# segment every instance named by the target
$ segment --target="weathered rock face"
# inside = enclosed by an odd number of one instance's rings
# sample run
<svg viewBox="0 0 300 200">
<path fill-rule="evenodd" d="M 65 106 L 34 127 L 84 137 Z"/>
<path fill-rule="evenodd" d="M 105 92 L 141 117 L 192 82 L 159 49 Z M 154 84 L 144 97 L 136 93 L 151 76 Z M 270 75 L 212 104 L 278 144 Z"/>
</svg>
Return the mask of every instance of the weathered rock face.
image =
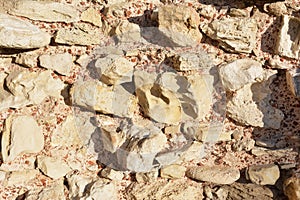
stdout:
<svg viewBox="0 0 300 200">
<path fill-rule="evenodd" d="M 238 169 L 235 169 L 231 167 L 213 166 L 203 166 L 199 167 L 194 167 L 188 168 L 186 174 L 189 178 L 201 181 L 206 181 L 218 184 L 231 184 L 236 181 L 240 178 L 240 173 Z"/>
<path fill-rule="evenodd" d="M 87 22 L 91 23 L 96 26 L 100 27 L 102 26 L 102 22 L 100 13 L 96 10 L 93 8 L 91 7 L 81 13 L 81 20 Z"/>
<path fill-rule="evenodd" d="M 71 169 L 65 162 L 54 157 L 43 156 L 39 156 L 37 159 L 37 164 L 39 169 L 46 175 L 54 179 L 56 179 L 60 178 L 64 176 L 69 172 L 71 171 Z"/>
<path fill-rule="evenodd" d="M 245 85 L 249 83 L 253 83 L 259 81 L 259 79 L 262 79 L 264 74 L 264 70 L 259 62 L 249 59 L 239 59 L 228 64 L 224 65 L 219 68 L 219 75 L 221 79 L 222 83 L 226 90 L 231 91 L 235 91 L 241 88 Z"/>
<path fill-rule="evenodd" d="M 202 186 L 200 184 L 193 182 L 185 182 L 182 178 L 177 180 L 169 181 L 163 180 L 159 181 L 155 181 L 148 183 L 133 183 L 126 188 L 126 197 L 129 199 L 143 200 L 144 199 L 161 199 L 172 200 L 189 199 L 194 200 L 203 198 L 202 190 Z"/>
<path fill-rule="evenodd" d="M 78 82 L 72 87 L 70 92 L 73 104 L 82 107 L 86 108 L 91 110 L 98 111 L 105 114 L 113 114 L 119 116 L 125 116 L 123 117 L 131 116 L 133 113 L 134 107 L 136 103 L 135 97 L 127 91 L 120 85 L 116 86 L 107 86 L 97 81 L 87 81 L 83 82 Z"/>
<path fill-rule="evenodd" d="M 222 186 L 221 188 L 227 191 L 228 191 L 228 195 L 227 199 L 256 199 L 273 200 L 274 198 L 274 196 L 272 190 L 265 186 L 262 186 L 254 184 L 248 184 L 236 183 L 232 183 L 234 184 Z"/>
<path fill-rule="evenodd" d="M 159 8 L 158 13 L 158 23 L 159 31 L 163 33 L 167 40 L 170 40 L 171 44 L 175 46 L 191 46 L 195 44 L 201 42 L 202 36 L 199 30 L 200 18 L 198 14 L 194 9 L 190 7 L 180 6 L 180 7 L 173 5 L 167 5 Z"/>
<path fill-rule="evenodd" d="M 61 90 L 64 88 L 63 82 L 57 79 L 53 79 L 51 75 L 51 71 L 45 71 L 40 73 L 18 70 L 10 73 L 6 78 L 6 85 L 9 90 L 14 96 L 23 99 L 21 100 L 26 100 L 30 103 L 38 104 L 42 102 L 46 96 L 52 96 L 58 98 L 60 97 Z"/>
<path fill-rule="evenodd" d="M 279 55 L 288 57 L 298 59 L 300 58 L 300 46 L 299 42 L 300 38 L 299 34 L 300 28 L 300 20 L 299 18 L 291 17 L 283 14 L 282 19 L 282 24 L 280 30 L 279 36 L 277 42 L 277 46 L 276 50 Z"/>
<path fill-rule="evenodd" d="M 63 75 L 69 75 L 73 63 L 72 62 L 72 56 L 68 53 L 64 53 L 64 54 L 46 55 L 42 55 L 39 57 L 40 65 L 45 68 L 53 70 Z"/>
<path fill-rule="evenodd" d="M 27 17 L 27 18 L 35 20 L 51 22 L 67 22 L 65 23 L 75 22 L 79 20 L 79 14 L 77 10 L 72 6 L 71 5 L 54 2 L 46 1 L 40 1 L 25 0 L 21 1 L 18 1 L 14 6 L 14 7 L 9 10 L 9 13 L 14 15 Z"/>
<path fill-rule="evenodd" d="M 114 85 L 118 82 L 120 83 L 119 84 L 123 82 L 131 82 L 132 77 L 133 73 L 133 68 L 134 64 L 126 59 L 120 56 L 114 55 L 109 55 L 105 57 L 97 59 L 95 63 L 95 66 L 99 74 L 100 78 L 101 81 L 106 84 L 110 85 Z"/>
<path fill-rule="evenodd" d="M 241 52 L 246 53 L 250 53 L 254 47 L 256 42 L 256 34 L 258 29 L 255 20 L 251 19 L 243 18 L 224 18 L 226 19 L 214 20 L 209 24 L 202 27 L 203 32 L 211 38 L 216 40 L 220 42 L 221 47 L 228 51 L 237 53 Z"/>
<path fill-rule="evenodd" d="M 15 61 L 16 63 L 21 65 L 25 67 L 29 67 L 29 68 L 37 66 L 38 54 L 35 52 L 31 52 L 27 53 L 24 53 L 18 54 Z"/>
<path fill-rule="evenodd" d="M 251 181 L 252 182 L 259 185 L 275 185 L 276 182 L 280 176 L 280 172 L 278 166 L 274 164 L 270 164 L 268 165 L 257 165 L 251 166 L 247 169 L 246 174 L 246 175 Z"/>
<path fill-rule="evenodd" d="M 47 45 L 51 42 L 50 41 L 51 36 L 47 33 L 42 31 L 37 27 L 28 22 L 25 21 L 5 14 L 0 13 L 0 47 L 4 48 L 23 49 L 28 49 L 39 48 Z"/>
<path fill-rule="evenodd" d="M 39 190 L 31 190 L 27 193 L 25 195 L 25 199 L 28 200 L 37 200 L 35 199 L 43 200 L 56 199 L 61 200 L 65 200 L 64 189 L 64 183 L 63 179 L 59 179 L 49 186 Z"/>
<path fill-rule="evenodd" d="M 5 125 L 5 129 L 2 135 L 1 144 L 1 151 L 2 157 L 4 161 L 11 161 L 15 159 L 18 155 L 26 153 L 37 153 L 41 151 L 44 147 L 44 136 L 41 129 L 38 125 L 34 118 L 30 116 L 20 116 L 16 117 L 11 117 L 6 120 Z"/>
<path fill-rule="evenodd" d="M 269 87 L 270 84 L 275 77 L 276 76 L 271 74 L 268 80 L 262 82 L 251 84 L 246 85 L 242 88 L 236 91 L 236 94 L 232 97 L 229 98 L 227 105 L 227 113 L 229 117 L 242 124 L 246 125 L 250 125 L 260 127 L 265 127 L 277 129 L 280 127 L 280 124 L 284 117 L 283 113 L 279 109 L 272 107 L 269 103 L 271 91 Z M 251 112 L 248 111 L 251 110 Z"/>
<path fill-rule="evenodd" d="M 115 169 L 108 168 L 106 168 L 102 170 L 101 171 L 100 173 L 101 177 L 106 178 L 112 180 L 121 181 L 123 178 L 124 177 L 123 172 L 114 170 Z"/>
<path fill-rule="evenodd" d="M 65 28 L 66 29 L 60 29 L 56 34 L 54 38 L 55 42 L 60 44 L 77 45 L 89 45 L 100 44 L 101 42 L 102 37 L 100 32 L 96 30 L 91 29 L 87 24 L 75 24 L 74 27 L 73 27 L 69 29 Z"/>
<path fill-rule="evenodd" d="M 155 81 L 154 80 L 153 74 L 135 72 L 135 76 L 134 76 L 136 92 L 141 107 L 146 115 L 158 122 L 170 124 L 175 124 L 183 120 L 202 119 L 209 112 L 212 102 L 211 91 L 212 93 L 210 82 L 206 79 L 204 75 L 193 75 L 185 77 L 175 73 L 167 72 L 159 75 Z"/>
<path fill-rule="evenodd" d="M 160 172 L 160 176 L 163 178 L 175 179 L 178 178 L 183 178 L 185 174 L 186 168 L 184 166 L 173 164 L 174 165 L 169 165 L 162 168 L 161 168 Z"/>
<path fill-rule="evenodd" d="M 31 170 L 17 171 L 7 172 L 7 174 L 3 184 L 6 186 L 20 186 L 26 182 L 26 181 L 31 180 L 36 178 L 40 171 L 32 169 Z"/>
<path fill-rule="evenodd" d="M 300 96 L 300 71 L 299 73 L 298 69 L 291 69 L 293 70 L 288 70 L 286 73 L 286 77 L 287 83 L 291 92 L 293 93 L 293 95 L 299 98 Z"/>
<path fill-rule="evenodd" d="M 284 185 L 283 187 L 285 195 L 288 196 L 289 200 L 296 200 L 300 198 L 300 179 L 296 177 L 291 177 L 289 178 L 284 181 Z"/>
</svg>

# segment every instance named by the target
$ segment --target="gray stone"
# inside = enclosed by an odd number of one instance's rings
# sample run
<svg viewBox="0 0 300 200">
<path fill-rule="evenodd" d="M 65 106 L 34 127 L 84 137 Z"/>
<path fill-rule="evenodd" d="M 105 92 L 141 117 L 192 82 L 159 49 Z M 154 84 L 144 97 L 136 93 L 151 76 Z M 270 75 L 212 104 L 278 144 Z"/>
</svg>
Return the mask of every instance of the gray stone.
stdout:
<svg viewBox="0 0 300 200">
<path fill-rule="evenodd" d="M 258 81 L 263 78 L 263 76 L 265 72 L 263 68 L 262 69 L 262 64 L 254 60 L 250 59 L 239 59 L 227 64 L 220 67 L 219 68 L 219 75 L 223 85 L 226 90 L 231 91 L 235 91 L 241 88 L 245 85 L 249 83 L 253 83 Z"/>
<path fill-rule="evenodd" d="M 175 179 L 179 178 L 183 178 L 185 175 L 186 168 L 183 166 L 174 164 L 172 165 L 165 166 L 160 169 L 160 175 L 162 178 Z"/>
<path fill-rule="evenodd" d="M 200 18 L 197 12 L 193 8 L 185 6 L 165 5 L 158 8 L 158 27 L 159 31 L 163 34 L 166 40 L 169 40 L 172 46 L 192 46 L 200 42 L 202 38 L 202 35 L 199 30 Z M 162 42 L 166 42 L 163 39 Z"/>
<path fill-rule="evenodd" d="M 0 47 L 4 48 L 23 49 L 28 49 L 39 48 L 48 45 L 50 42 L 51 36 L 47 33 L 42 31 L 37 27 L 28 22 L 25 21 L 5 14 L 0 14 Z"/>
<path fill-rule="evenodd" d="M 296 200 L 300 199 L 300 178 L 294 177 L 290 177 L 284 181 L 284 183 L 283 187 L 284 193 L 288 198 L 290 200 Z"/>
<path fill-rule="evenodd" d="M 74 24 L 73 28 L 68 29 L 68 28 L 63 29 L 59 29 L 54 38 L 55 42 L 60 44 L 77 45 L 93 45 L 97 44 L 100 45 L 103 37 L 100 31 L 99 30 L 95 30 L 92 28 L 87 24 Z"/>
<path fill-rule="evenodd" d="M 291 92 L 294 93 L 292 94 L 298 98 L 300 97 L 300 71 L 297 69 L 293 69 L 291 70 L 287 70 L 286 73 L 286 77 L 287 83 Z"/>
<path fill-rule="evenodd" d="M 251 53 L 255 46 L 256 42 L 256 35 L 258 28 L 255 20 L 247 18 L 224 18 L 222 19 L 215 20 L 208 24 L 201 27 L 204 33 L 211 38 L 220 42 L 221 47 L 230 52 L 239 53 Z"/>
<path fill-rule="evenodd" d="M 257 165 L 251 166 L 247 169 L 246 174 L 247 178 L 251 180 L 251 182 L 252 182 L 259 185 L 275 185 L 276 181 L 279 179 L 280 175 L 279 167 L 277 165 L 273 164 L 269 164 L 267 165 Z"/>
<path fill-rule="evenodd" d="M 283 113 L 279 109 L 275 108 L 269 104 L 271 92 L 269 86 L 275 77 L 274 72 L 270 71 L 269 78 L 265 81 L 257 83 L 244 85 L 244 87 L 236 91 L 235 95 L 228 98 L 227 107 L 227 115 L 236 121 L 240 123 L 245 125 L 249 125 L 258 127 L 262 127 L 278 129 L 280 128 L 280 124 L 284 117 Z"/>
<path fill-rule="evenodd" d="M 279 35 L 277 41 L 276 47 L 276 51 L 279 55 L 288 57 L 298 59 L 300 58 L 300 45 L 299 43 L 300 37 L 299 33 L 300 29 L 300 19 L 298 18 L 285 15 L 283 15 L 282 18 L 282 23 L 280 29 Z"/>
<path fill-rule="evenodd" d="M 186 176 L 192 179 L 198 180 L 201 181 L 211 182 L 217 184 L 231 184 L 238 180 L 240 178 L 240 174 L 239 170 L 232 167 L 220 166 L 202 166 L 198 167 L 191 167 L 187 169 Z"/>
<path fill-rule="evenodd" d="M 53 70 L 62 75 L 70 75 L 71 68 L 73 63 L 72 56 L 68 53 L 63 53 L 63 54 L 45 55 L 43 55 L 39 56 L 40 65 L 45 68 Z"/>
<path fill-rule="evenodd" d="M 9 13 L 14 15 L 26 17 L 33 20 L 52 22 L 65 22 L 67 23 L 79 21 L 79 12 L 73 6 L 66 4 L 56 2 L 46 1 L 45 1 L 44 1 L 22 0 L 17 2 L 12 9 L 9 10 Z"/>
<path fill-rule="evenodd" d="M 18 155 L 26 153 L 37 153 L 41 151 L 44 147 L 44 136 L 41 129 L 38 125 L 34 118 L 30 116 L 10 116 L 5 122 L 5 128 L 2 135 L 1 145 L 2 149 L 1 150 L 2 158 L 5 162 L 14 160 Z"/>
<path fill-rule="evenodd" d="M 46 175 L 54 179 L 56 179 L 60 178 L 64 176 L 69 172 L 71 171 L 71 169 L 64 161 L 54 157 L 43 156 L 39 156 L 37 159 L 37 165 L 40 170 Z"/>
<path fill-rule="evenodd" d="M 160 180 L 144 183 L 133 183 L 129 185 L 126 189 L 126 199 L 147 200 L 155 199 L 174 200 L 180 200 L 184 199 L 195 200 L 203 199 L 203 192 L 202 185 L 198 183 L 188 181 L 184 179 L 178 179 L 170 181 L 164 180 Z"/>
</svg>

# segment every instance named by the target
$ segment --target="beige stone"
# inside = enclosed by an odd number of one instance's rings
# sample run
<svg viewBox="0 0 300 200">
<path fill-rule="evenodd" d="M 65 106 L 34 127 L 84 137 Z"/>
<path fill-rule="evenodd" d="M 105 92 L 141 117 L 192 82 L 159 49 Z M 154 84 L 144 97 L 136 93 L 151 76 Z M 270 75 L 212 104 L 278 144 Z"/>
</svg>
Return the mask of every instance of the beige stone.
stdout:
<svg viewBox="0 0 300 200">
<path fill-rule="evenodd" d="M 94 183 L 93 184 L 89 191 L 89 195 L 86 195 L 86 197 L 82 199 L 84 200 L 95 199 L 105 199 L 114 200 L 118 200 L 118 193 L 117 188 L 114 182 L 110 182 L 101 178 Z"/>
<path fill-rule="evenodd" d="M 122 180 L 124 176 L 123 172 L 114 170 L 115 169 L 108 168 L 106 168 L 102 170 L 101 171 L 100 173 L 101 177 L 106 178 L 112 180 L 120 181 Z"/>
<path fill-rule="evenodd" d="M 134 64 L 123 57 L 115 55 L 109 55 L 105 57 L 97 59 L 95 63 L 95 66 L 100 76 L 100 80 L 104 83 L 109 85 L 113 85 L 117 83 L 127 82 L 131 82 L 131 81 L 133 74 L 133 68 Z"/>
<path fill-rule="evenodd" d="M 284 188 L 284 193 L 288 198 L 290 200 L 296 200 L 300 199 L 300 178 L 294 177 L 290 177 L 284 181 L 283 190 Z"/>
<path fill-rule="evenodd" d="M 16 171 L 7 172 L 6 178 L 3 184 L 5 186 L 21 186 L 25 184 L 27 182 L 36 178 L 40 171 L 31 169 L 32 170 Z"/>
<path fill-rule="evenodd" d="M 37 159 L 37 164 L 39 169 L 46 175 L 54 179 L 57 179 L 62 177 L 66 175 L 69 172 L 73 170 L 63 161 L 58 158 L 45 156 L 39 156 Z"/>
<path fill-rule="evenodd" d="M 235 91 L 241 88 L 245 85 L 249 83 L 253 83 L 258 81 L 263 78 L 263 76 L 265 72 L 263 68 L 262 69 L 262 64 L 254 60 L 250 59 L 240 59 L 232 62 L 223 66 L 219 67 L 219 75 L 221 79 L 222 83 L 226 90 L 231 91 Z"/>
<path fill-rule="evenodd" d="M 51 36 L 47 33 L 40 30 L 39 28 L 28 22 L 12 16 L 0 13 L 0 47 L 4 48 L 23 49 L 28 49 L 39 48 L 48 45 L 50 42 Z M 11 37 L 7 37 L 8 34 Z"/>
<path fill-rule="evenodd" d="M 217 19 L 208 24 L 201 27 L 204 33 L 213 39 L 219 41 L 221 46 L 225 49 L 230 52 L 241 53 L 251 53 L 255 46 L 256 42 L 256 35 L 258 28 L 255 20 L 247 18 L 225 18 L 221 19 Z"/>
<path fill-rule="evenodd" d="M 23 1 L 18 1 L 13 8 L 9 10 L 9 13 L 15 15 L 19 16 L 23 16 L 33 20 L 45 21 L 50 22 L 67 22 L 65 23 L 75 22 L 79 20 L 79 12 L 73 6 L 66 4 L 56 2 L 46 1 L 21 0 Z"/>
<path fill-rule="evenodd" d="M 164 167 L 160 169 L 160 175 L 162 178 L 175 179 L 179 178 L 183 178 L 185 175 L 186 168 L 183 166 L 174 164 L 172 165 L 164 166 Z"/>
<path fill-rule="evenodd" d="M 96 44 L 100 45 L 103 37 L 100 31 L 99 30 L 95 30 L 92 28 L 87 24 L 73 24 L 75 25 L 71 28 L 59 29 L 54 38 L 55 42 L 60 44 L 77 45 L 96 45 Z"/>
<path fill-rule="evenodd" d="M 68 53 L 64 53 L 60 54 L 48 55 L 43 55 L 39 56 L 39 61 L 41 66 L 47 69 L 53 70 L 62 75 L 70 75 L 71 68 L 73 64 L 72 56 Z"/>
<path fill-rule="evenodd" d="M 41 151 L 44 147 L 44 136 L 41 129 L 33 117 L 29 116 L 10 116 L 5 122 L 5 128 L 2 135 L 1 146 L 2 147 L 1 151 L 2 157 L 4 161 L 10 161 L 15 159 L 18 155 L 26 153 L 37 153 Z"/>
<path fill-rule="evenodd" d="M 288 57 L 298 59 L 300 58 L 300 45 L 299 43 L 300 37 L 299 33 L 300 29 L 300 19 L 295 17 L 291 17 L 287 15 L 283 15 L 282 18 L 282 23 L 280 29 L 279 35 L 277 41 L 276 47 L 276 51 L 279 55 Z"/>
<path fill-rule="evenodd" d="M 298 69 L 290 69 L 292 70 L 288 70 L 286 71 L 286 75 L 287 85 L 288 85 L 290 90 L 293 94 L 294 96 L 299 97 L 300 97 L 300 73 L 296 70 Z"/>
<path fill-rule="evenodd" d="M 158 170 L 152 170 L 154 171 L 144 172 L 146 173 L 141 172 L 137 172 L 135 175 L 135 177 L 136 181 L 140 183 L 147 182 L 151 182 L 155 181 L 158 177 Z"/>
<path fill-rule="evenodd" d="M 149 199 L 147 200 L 153 199 L 176 200 L 180 200 L 184 199 L 195 200 L 203 199 L 203 192 L 202 185 L 198 183 L 188 181 L 184 179 L 177 179 L 172 181 L 164 180 L 160 180 L 143 183 L 133 183 L 129 185 L 126 189 L 126 199 L 134 199 L 138 200 Z"/>
<path fill-rule="evenodd" d="M 21 53 L 17 55 L 15 62 L 25 67 L 30 67 L 28 68 L 35 67 L 37 66 L 38 59 L 38 56 L 37 52 L 27 52 L 25 53 Z"/>
<path fill-rule="evenodd" d="M 102 25 L 101 16 L 99 12 L 93 8 L 91 7 L 89 7 L 89 8 L 81 13 L 81 20 L 87 22 L 91 23 L 96 26 L 101 27 Z"/>
<path fill-rule="evenodd" d="M 127 20 L 122 20 L 115 26 L 117 27 L 113 28 L 111 33 L 110 34 L 110 35 L 118 40 L 118 42 L 124 43 L 137 42 L 145 42 L 145 41 L 141 35 L 141 29 L 138 24 L 132 23 L 131 23 Z M 150 30 L 151 30 L 151 28 L 147 28 Z"/>
<path fill-rule="evenodd" d="M 275 77 L 274 72 L 271 71 L 269 78 L 265 81 L 259 83 L 249 84 L 245 85 L 242 89 L 237 90 L 234 96 L 228 98 L 227 107 L 227 113 L 229 117 L 240 123 L 245 125 L 249 125 L 259 127 L 265 127 L 277 129 L 280 128 L 280 124 L 284 117 L 283 113 L 279 109 L 275 108 L 269 104 L 270 97 L 271 91 L 269 87 L 270 84 Z M 248 111 L 251 110 L 251 112 Z"/>
<path fill-rule="evenodd" d="M 171 45 L 180 46 L 192 46 L 200 42 L 202 38 L 202 35 L 199 30 L 200 18 L 197 12 L 193 8 L 185 6 L 166 5 L 158 8 L 158 28 L 160 32 L 162 32 L 166 39 L 170 40 Z"/>
<path fill-rule="evenodd" d="M 240 174 L 239 170 L 232 167 L 220 166 L 201 166 L 199 167 L 191 167 L 187 169 L 186 176 L 192 179 L 198 180 L 201 181 L 205 181 L 214 183 L 219 184 L 231 184 L 236 181 L 240 178 Z"/>
<path fill-rule="evenodd" d="M 246 172 L 246 175 L 251 181 L 252 182 L 259 185 L 275 185 L 276 181 L 279 179 L 280 175 L 279 167 L 277 165 L 273 164 L 269 164 L 267 165 L 254 165 L 249 167 Z"/>
</svg>

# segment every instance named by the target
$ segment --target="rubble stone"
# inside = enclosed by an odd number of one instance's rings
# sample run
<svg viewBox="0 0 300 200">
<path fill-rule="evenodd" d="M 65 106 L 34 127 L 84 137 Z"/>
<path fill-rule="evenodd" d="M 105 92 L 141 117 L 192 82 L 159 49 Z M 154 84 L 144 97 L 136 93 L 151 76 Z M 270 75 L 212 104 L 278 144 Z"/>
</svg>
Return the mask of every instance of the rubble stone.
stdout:
<svg viewBox="0 0 300 200">
<path fill-rule="evenodd" d="M 163 178 L 175 179 L 179 178 L 183 178 L 185 174 L 186 168 L 184 166 L 173 164 L 174 165 L 169 165 L 164 167 L 160 169 L 160 176 Z"/>
<path fill-rule="evenodd" d="M 257 165 L 251 166 L 247 169 L 246 174 L 247 176 L 251 181 L 252 182 L 259 185 L 275 185 L 276 182 L 280 176 L 280 172 L 278 166 L 274 164 L 269 164 L 267 165 Z"/>
<path fill-rule="evenodd" d="M 287 70 L 286 73 L 286 77 L 287 83 L 291 92 L 293 93 L 293 95 L 299 98 L 300 96 L 300 71 L 297 70 L 299 69 L 294 69 L 292 70 Z"/>
<path fill-rule="evenodd" d="M 300 199 L 300 179 L 296 177 L 290 177 L 284 181 L 284 183 L 283 187 L 285 195 L 287 196 L 289 200 L 295 200 Z"/>
<path fill-rule="evenodd" d="M 89 22 L 96 26 L 101 27 L 102 25 L 101 16 L 99 12 L 98 14 L 98 11 L 93 8 L 92 9 L 91 7 L 86 10 L 82 12 L 81 16 L 81 20 L 87 22 Z"/>
<path fill-rule="evenodd" d="M 37 164 L 39 169 L 46 175 L 54 179 L 56 179 L 60 178 L 64 176 L 69 172 L 71 171 L 71 168 L 63 161 L 59 159 L 53 157 L 43 156 L 39 156 L 37 159 Z"/>
<path fill-rule="evenodd" d="M 68 53 L 63 53 L 63 54 L 45 55 L 43 55 L 39 56 L 39 61 L 41 66 L 45 68 L 53 70 L 57 72 L 62 75 L 70 75 L 70 73 L 72 65 L 72 56 Z"/>
</svg>

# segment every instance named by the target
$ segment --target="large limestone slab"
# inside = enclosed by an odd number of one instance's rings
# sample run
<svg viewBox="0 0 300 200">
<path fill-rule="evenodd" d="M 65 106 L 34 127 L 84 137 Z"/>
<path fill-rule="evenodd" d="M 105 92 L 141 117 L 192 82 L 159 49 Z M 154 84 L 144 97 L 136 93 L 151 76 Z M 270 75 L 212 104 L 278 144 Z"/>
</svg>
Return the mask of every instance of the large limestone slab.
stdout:
<svg viewBox="0 0 300 200">
<path fill-rule="evenodd" d="M 201 42 L 202 36 L 199 30 L 200 19 L 199 15 L 193 8 L 185 6 L 166 5 L 162 6 L 158 9 L 158 27 L 160 32 L 164 35 L 166 40 L 170 40 L 171 45 L 178 46 L 191 46 Z M 164 42 L 166 41 L 161 41 Z"/>
<path fill-rule="evenodd" d="M 288 57 L 298 59 L 300 58 L 300 46 L 299 42 L 300 38 L 300 19 L 295 17 L 291 17 L 283 14 L 282 19 L 282 24 L 280 29 L 279 36 L 277 41 L 276 50 L 279 55 Z"/>
<path fill-rule="evenodd" d="M 236 91 L 234 95 L 229 97 L 227 104 L 227 115 L 236 121 L 240 123 L 245 125 L 249 125 L 258 127 L 262 127 L 278 129 L 280 128 L 280 124 L 284 117 L 283 113 L 278 109 L 271 106 L 269 102 L 271 97 L 271 90 L 269 86 L 275 77 L 276 77 L 275 72 L 270 71 L 269 79 L 261 82 L 250 84 L 252 83 L 247 84 L 242 88 Z"/>
<path fill-rule="evenodd" d="M 9 13 L 14 15 L 26 17 L 30 19 L 35 20 L 50 22 L 65 22 L 67 23 L 79 21 L 79 12 L 72 6 L 68 4 L 58 3 L 59 2 L 44 1 L 22 0 L 23 1 L 18 1 L 9 11 Z"/>
<path fill-rule="evenodd" d="M 247 18 L 223 18 L 225 19 L 220 19 L 212 21 L 211 23 L 207 24 L 202 27 L 203 32 L 211 38 L 220 42 L 221 47 L 225 49 L 230 52 L 239 53 L 250 53 L 255 46 L 256 42 L 256 35 L 258 28 L 255 20 Z"/>
<path fill-rule="evenodd" d="M 33 117 L 29 116 L 19 116 L 15 117 L 11 116 L 5 122 L 5 128 L 2 135 L 1 146 L 1 151 L 2 157 L 4 161 L 10 161 L 15 159 L 18 155 L 26 153 L 38 153 L 43 149 L 44 145 L 44 136 L 41 129 Z"/>
<path fill-rule="evenodd" d="M 4 14 L 0 14 L 0 48 L 27 49 L 39 48 L 48 45 L 50 42 L 51 36 L 47 33 L 42 31 L 37 27 L 30 23 L 20 19 Z"/>
</svg>

